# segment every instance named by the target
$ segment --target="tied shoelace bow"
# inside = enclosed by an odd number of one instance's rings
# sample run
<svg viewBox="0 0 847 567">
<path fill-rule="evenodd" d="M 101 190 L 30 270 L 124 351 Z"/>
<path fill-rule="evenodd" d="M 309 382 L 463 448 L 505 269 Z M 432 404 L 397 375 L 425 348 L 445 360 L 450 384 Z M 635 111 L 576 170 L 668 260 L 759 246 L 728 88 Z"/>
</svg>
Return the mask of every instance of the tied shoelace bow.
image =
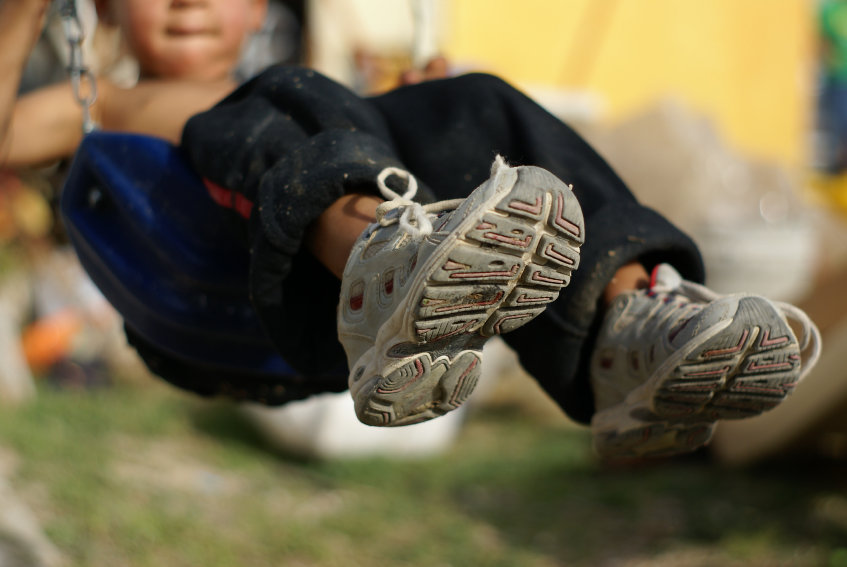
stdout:
<svg viewBox="0 0 847 567">
<path fill-rule="evenodd" d="M 442 211 L 456 208 L 464 200 L 460 199 L 438 202 L 426 205 L 411 200 L 416 194 L 418 187 L 417 179 L 410 172 L 394 167 L 389 167 L 382 170 L 377 177 L 377 184 L 382 194 L 387 200 L 378 207 L 376 213 L 377 222 L 381 226 L 386 226 L 398 222 L 401 229 L 417 239 L 421 239 L 432 233 L 434 227 L 428 215 L 434 215 Z M 406 190 L 401 196 L 387 186 L 386 181 L 392 174 L 406 181 Z"/>
<path fill-rule="evenodd" d="M 793 305 L 786 303 L 772 300 L 772 303 L 780 309 L 787 319 L 793 320 L 803 330 L 800 339 L 800 352 L 804 351 L 811 346 L 809 354 L 802 367 L 800 377 L 801 381 L 815 365 L 820 357 L 821 349 L 821 338 L 819 330 L 805 312 Z M 721 295 L 702 285 L 679 278 L 670 282 L 654 279 L 648 293 L 667 294 L 673 296 L 679 296 L 699 302 L 709 303 L 721 297 Z"/>
</svg>

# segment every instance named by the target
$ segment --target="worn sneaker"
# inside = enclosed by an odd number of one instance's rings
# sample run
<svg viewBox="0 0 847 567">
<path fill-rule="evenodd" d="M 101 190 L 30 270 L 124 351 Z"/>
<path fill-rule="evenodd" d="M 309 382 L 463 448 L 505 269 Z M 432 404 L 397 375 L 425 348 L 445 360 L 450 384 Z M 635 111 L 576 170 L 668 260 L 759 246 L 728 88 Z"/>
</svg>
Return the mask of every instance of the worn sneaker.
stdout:
<svg viewBox="0 0 847 567">
<path fill-rule="evenodd" d="M 483 343 L 491 336 L 511 331 L 537 316 L 569 282 L 572 271 L 577 268 L 584 231 L 582 212 L 571 189 L 546 170 L 533 167 L 510 168 L 499 157 L 492 167 L 492 176 L 466 198 L 422 206 L 411 201 L 417 188 L 414 178 L 403 170 L 390 169 L 382 172 L 377 182 L 388 201 L 377 210 L 377 222 L 369 227 L 355 244 L 344 270 L 338 316 L 338 334 L 347 354 L 350 371 L 349 385 L 359 419 L 366 424 L 386 426 L 411 424 L 437 417 L 458 407 L 469 397 L 480 375 Z M 408 190 L 402 197 L 387 188 L 384 181 L 393 174 L 407 180 Z"/>
<path fill-rule="evenodd" d="M 591 422 L 595 448 L 599 455 L 613 460 L 690 452 L 709 442 L 717 420 L 748 418 L 772 408 L 782 402 L 817 361 L 820 349 L 820 336 L 816 327 L 799 308 L 751 294 L 719 295 L 705 287 L 684 280 L 672 267 L 664 263 L 653 270 L 649 289 L 622 294 L 612 302 L 605 317 L 591 363 L 591 379 L 597 412 Z M 799 344 L 786 318 L 793 319 L 802 330 L 802 340 Z M 809 355 L 801 363 L 801 354 L 809 347 Z"/>
</svg>

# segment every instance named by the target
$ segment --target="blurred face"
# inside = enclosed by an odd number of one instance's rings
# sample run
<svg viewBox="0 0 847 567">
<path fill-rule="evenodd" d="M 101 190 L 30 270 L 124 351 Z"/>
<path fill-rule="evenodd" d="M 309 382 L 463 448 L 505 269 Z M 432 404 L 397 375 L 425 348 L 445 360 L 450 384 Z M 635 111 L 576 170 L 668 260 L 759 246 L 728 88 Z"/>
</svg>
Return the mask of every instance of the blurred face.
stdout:
<svg viewBox="0 0 847 567">
<path fill-rule="evenodd" d="M 138 59 L 143 78 L 174 78 L 208 80 L 228 77 L 238 62 L 242 46 L 250 34 L 261 29 L 268 0 L 100 0 L 100 17 L 119 26 L 134 56 Z"/>
</svg>

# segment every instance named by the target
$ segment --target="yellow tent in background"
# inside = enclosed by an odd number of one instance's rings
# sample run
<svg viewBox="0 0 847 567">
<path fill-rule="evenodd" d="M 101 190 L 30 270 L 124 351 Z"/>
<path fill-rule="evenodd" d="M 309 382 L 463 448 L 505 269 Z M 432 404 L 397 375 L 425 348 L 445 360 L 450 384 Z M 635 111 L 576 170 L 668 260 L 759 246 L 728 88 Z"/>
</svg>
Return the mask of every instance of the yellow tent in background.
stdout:
<svg viewBox="0 0 847 567">
<path fill-rule="evenodd" d="M 814 0 L 521 0 L 444 0 L 443 7 L 446 26 L 443 44 L 446 54 L 459 65 L 492 71 L 524 87 L 551 87 L 597 94 L 604 108 L 603 119 L 614 120 L 628 116 L 660 98 L 671 96 L 681 99 L 693 109 L 712 118 L 729 144 L 741 151 L 792 166 L 804 165 L 808 152 L 810 104 L 814 86 Z"/>
</svg>

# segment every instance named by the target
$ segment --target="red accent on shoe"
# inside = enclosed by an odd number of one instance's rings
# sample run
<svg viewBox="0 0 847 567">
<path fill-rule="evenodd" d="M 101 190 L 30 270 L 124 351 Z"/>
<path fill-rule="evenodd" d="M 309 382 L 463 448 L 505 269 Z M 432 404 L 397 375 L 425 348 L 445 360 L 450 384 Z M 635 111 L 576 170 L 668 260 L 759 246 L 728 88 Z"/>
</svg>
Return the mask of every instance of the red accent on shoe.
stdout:
<svg viewBox="0 0 847 567">
<path fill-rule="evenodd" d="M 540 214 L 542 210 L 542 197 L 537 196 L 534 203 L 518 200 L 516 199 L 509 202 L 509 208 L 516 210 L 524 211 L 536 215 Z"/>
<path fill-rule="evenodd" d="M 692 316 L 677 324 L 671 331 L 668 336 L 668 341 L 672 343 L 679 334 L 688 324 L 693 318 Z"/>
<path fill-rule="evenodd" d="M 557 211 L 554 219 L 554 223 L 561 228 L 577 237 L 581 236 L 581 231 L 579 226 L 564 217 L 565 200 L 563 195 L 559 194 L 557 197 Z"/>
<path fill-rule="evenodd" d="M 767 347 L 772 346 L 777 344 L 781 344 L 789 342 L 788 336 L 784 336 L 771 339 L 770 336 L 770 330 L 765 330 L 760 341 L 760 347 Z"/>
<path fill-rule="evenodd" d="M 655 287 L 657 282 L 658 272 L 660 266 L 656 265 L 652 270 L 651 272 L 649 285 L 649 289 L 651 289 Z"/>
<path fill-rule="evenodd" d="M 483 235 L 487 239 L 513 245 L 522 248 L 527 248 L 532 240 L 532 235 L 528 235 L 523 239 L 512 237 L 493 232 L 488 232 Z"/>
<path fill-rule="evenodd" d="M 538 296 L 530 297 L 525 294 L 521 294 L 515 301 L 515 303 L 520 304 L 545 303 L 553 301 L 554 297 L 550 295 L 544 296 Z"/>
<path fill-rule="evenodd" d="M 450 275 L 450 279 L 477 279 L 511 277 L 515 275 L 520 268 L 520 264 L 515 264 L 509 270 L 470 272 L 466 272 L 454 273 Z M 455 268 L 445 263 L 444 270 L 448 271 Z M 563 281 L 565 280 L 553 280 L 548 278 L 544 281 Z M 538 275 L 537 273 L 533 275 Z"/>
<path fill-rule="evenodd" d="M 704 352 L 702 355 L 703 358 L 707 358 L 717 356 L 722 356 L 735 354 L 741 351 L 745 345 L 749 332 L 748 328 L 744 330 L 736 345 L 731 347 L 720 349 L 716 349 Z"/>
<path fill-rule="evenodd" d="M 555 250 L 553 243 L 549 243 L 547 247 L 543 250 L 543 255 L 547 257 L 561 262 L 570 265 L 574 265 L 574 260 L 562 254 Z"/>
<path fill-rule="evenodd" d="M 452 260 L 448 259 L 442 267 L 446 271 L 453 271 L 469 267 L 467 265 L 456 262 Z"/>
<path fill-rule="evenodd" d="M 531 278 L 532 281 L 544 282 L 564 286 L 566 282 L 562 279 L 549 277 L 542 275 L 541 272 L 534 272 Z"/>
<path fill-rule="evenodd" d="M 461 304 L 449 305 L 442 307 L 436 308 L 434 312 L 438 313 L 449 312 L 468 308 L 479 307 L 487 307 L 498 303 L 502 298 L 504 294 L 502 291 L 498 291 L 494 297 L 487 300 L 482 300 L 475 302 L 469 302 Z M 425 301 L 428 298 L 424 298 Z M 440 302 L 444 302 L 442 299 Z"/>
</svg>

